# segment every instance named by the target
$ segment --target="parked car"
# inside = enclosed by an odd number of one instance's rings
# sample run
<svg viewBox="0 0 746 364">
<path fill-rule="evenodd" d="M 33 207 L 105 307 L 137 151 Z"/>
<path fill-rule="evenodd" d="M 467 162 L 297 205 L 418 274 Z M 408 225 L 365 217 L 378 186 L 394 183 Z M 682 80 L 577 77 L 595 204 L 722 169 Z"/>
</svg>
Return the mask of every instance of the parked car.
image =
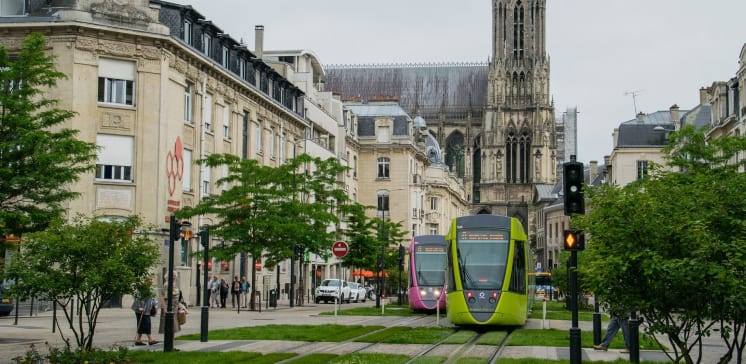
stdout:
<svg viewBox="0 0 746 364">
<path fill-rule="evenodd" d="M 346 299 L 349 300 L 350 294 L 350 287 L 348 286 L 348 282 L 337 279 L 325 279 L 315 291 L 315 303 L 318 303 L 323 300 L 326 304 L 330 301 L 337 301 L 341 303 Z"/>
<path fill-rule="evenodd" d="M 348 282 L 350 289 L 350 293 L 348 301 L 358 302 L 360 301 L 365 302 L 367 298 L 367 291 L 365 287 L 358 283 L 354 282 Z"/>
<path fill-rule="evenodd" d="M 0 287 L 0 316 L 7 316 L 13 311 L 14 307 L 14 303 L 13 299 L 3 287 Z"/>
</svg>

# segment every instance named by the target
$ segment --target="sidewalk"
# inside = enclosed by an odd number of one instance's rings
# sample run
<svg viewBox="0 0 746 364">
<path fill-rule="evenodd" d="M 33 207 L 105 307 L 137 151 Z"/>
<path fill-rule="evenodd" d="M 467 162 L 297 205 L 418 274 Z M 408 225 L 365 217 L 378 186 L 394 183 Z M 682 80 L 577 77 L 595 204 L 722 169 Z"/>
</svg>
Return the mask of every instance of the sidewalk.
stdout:
<svg viewBox="0 0 746 364">
<path fill-rule="evenodd" d="M 302 324 L 317 325 L 323 324 L 405 326 L 434 326 L 436 317 L 366 316 L 348 316 L 318 315 L 323 311 L 333 311 L 334 304 L 310 304 L 290 309 L 286 306 L 262 311 L 237 311 L 228 309 L 209 309 L 209 330 L 215 329 L 274 324 Z M 325 353 L 344 354 L 354 351 L 392 353 L 414 355 L 425 349 L 429 345 L 405 345 L 354 343 L 315 343 L 284 341 L 213 341 L 204 342 L 175 340 L 175 347 L 182 351 L 219 351 L 292 352 L 301 355 L 312 353 Z M 20 317 L 17 325 L 13 325 L 14 316 L 0 318 L 0 363 L 12 363 L 11 359 L 24 354 L 32 342 L 42 351 L 46 351 L 45 342 L 58 347 L 62 344 L 59 333 L 51 333 L 52 312 L 45 312 L 35 317 Z M 135 317 L 129 309 L 111 308 L 102 310 L 94 339 L 95 347 L 108 348 L 115 346 L 125 346 L 133 350 L 163 350 L 162 343 L 152 347 L 134 347 Z M 500 357 L 515 358 L 529 357 L 552 360 L 569 358 L 569 347 L 550 347 L 532 346 L 528 347 L 506 347 Z M 584 348 L 582 354 L 583 360 L 609 361 L 628 358 L 628 354 L 621 354 L 618 350 L 600 351 Z M 200 333 L 200 307 L 191 307 L 187 322 L 177 335 Z M 640 354 L 640 360 L 668 362 L 663 352 L 642 350 Z M 479 346 L 465 355 L 479 357 L 489 357 L 497 347 Z M 460 345 L 441 347 L 429 355 L 446 356 L 455 351 Z M 548 320 L 548 327 L 569 330 L 570 323 L 566 321 Z M 582 335 L 592 335 L 592 323 L 580 322 Z M 530 320 L 526 327 L 540 329 L 541 320 Z M 344 304 L 342 308 L 373 304 Z M 450 325 L 442 315 L 440 321 L 442 326 Z M 162 335 L 156 333 L 155 337 L 162 342 Z M 158 324 L 154 323 L 154 333 Z"/>
</svg>

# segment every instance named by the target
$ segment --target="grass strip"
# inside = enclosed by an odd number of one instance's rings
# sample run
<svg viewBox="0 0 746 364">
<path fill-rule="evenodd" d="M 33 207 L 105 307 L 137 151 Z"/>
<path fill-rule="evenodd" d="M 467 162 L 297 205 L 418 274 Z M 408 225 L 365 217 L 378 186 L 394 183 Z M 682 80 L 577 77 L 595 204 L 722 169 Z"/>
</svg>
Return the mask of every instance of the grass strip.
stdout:
<svg viewBox="0 0 746 364">
<path fill-rule="evenodd" d="M 477 345 L 491 345 L 496 346 L 500 344 L 504 340 L 508 333 L 504 331 L 490 331 L 492 332 L 487 332 L 482 335 L 476 342 Z"/>
<path fill-rule="evenodd" d="M 337 311 L 337 315 L 354 316 L 381 316 L 381 308 L 369 307 L 354 307 L 356 308 L 342 309 Z M 405 317 L 414 316 L 425 316 L 421 313 L 412 311 L 408 306 L 397 306 L 395 305 L 390 307 L 385 305 L 384 310 L 384 316 L 401 316 Z M 320 313 L 320 315 L 334 315 L 334 311 L 325 311 Z"/>
<path fill-rule="evenodd" d="M 210 331 L 209 336 L 209 340 L 280 340 L 299 341 L 318 342 L 322 341 L 327 342 L 340 342 L 381 329 L 384 326 L 334 325 L 272 325 L 226 329 Z M 198 340 L 201 336 L 197 333 L 194 334 L 182 335 L 176 339 L 183 340 Z"/>
<path fill-rule="evenodd" d="M 358 342 L 380 343 L 397 344 L 434 344 L 453 334 L 456 330 L 449 328 L 415 327 L 391 327 L 364 337 L 354 340 Z"/>
<path fill-rule="evenodd" d="M 476 335 L 476 331 L 466 330 L 459 330 L 445 339 L 441 344 L 464 344 L 470 340 Z"/>
<path fill-rule="evenodd" d="M 185 363 L 196 364 L 204 364 L 219 363 L 223 364 L 236 363 L 268 364 L 273 363 L 291 358 L 297 355 L 292 353 L 272 353 L 264 355 L 254 352 L 240 352 L 236 351 L 224 352 L 170 352 L 137 350 L 131 351 L 128 355 L 128 360 L 137 363 L 146 364 L 150 363 L 167 364 L 181 364 Z"/>
</svg>

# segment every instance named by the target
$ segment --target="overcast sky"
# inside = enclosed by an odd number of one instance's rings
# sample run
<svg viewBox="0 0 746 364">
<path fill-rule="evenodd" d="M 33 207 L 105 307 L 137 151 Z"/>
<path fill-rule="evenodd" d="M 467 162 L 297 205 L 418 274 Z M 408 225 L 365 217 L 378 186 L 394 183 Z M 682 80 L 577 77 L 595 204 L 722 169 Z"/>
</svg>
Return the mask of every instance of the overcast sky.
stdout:
<svg viewBox="0 0 746 364">
<path fill-rule="evenodd" d="M 677 105 L 685 111 L 698 105 L 700 87 L 706 87 L 717 81 L 726 81 L 737 74 L 739 53 L 746 42 L 746 0 L 547 0 L 547 48 L 551 63 L 550 85 L 558 119 L 568 107 L 577 106 L 579 112 L 578 161 L 596 160 L 603 164 L 603 156 L 611 153 L 613 147 L 612 132 L 620 123 L 634 118 L 635 110 L 650 113 Z M 363 64 L 453 62 L 486 62 L 491 56 L 491 0 L 280 0 L 258 1 L 234 0 L 174 0 L 191 6 L 236 40 L 243 39 L 249 48 L 254 49 L 254 26 L 265 26 L 264 50 L 306 49 L 314 52 L 324 64 Z"/>
</svg>

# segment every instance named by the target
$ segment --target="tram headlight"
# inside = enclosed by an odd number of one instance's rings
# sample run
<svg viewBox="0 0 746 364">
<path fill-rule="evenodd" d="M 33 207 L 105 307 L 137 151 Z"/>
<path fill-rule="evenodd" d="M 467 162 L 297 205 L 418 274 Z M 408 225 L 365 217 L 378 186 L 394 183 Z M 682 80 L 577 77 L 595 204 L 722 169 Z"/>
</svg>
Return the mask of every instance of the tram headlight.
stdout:
<svg viewBox="0 0 746 364">
<path fill-rule="evenodd" d="M 420 290 L 420 293 L 421 297 L 425 297 L 427 293 L 425 289 L 424 288 Z"/>
<path fill-rule="evenodd" d="M 441 293 L 440 289 L 435 289 L 433 293 L 434 293 L 435 297 L 440 297 Z"/>
</svg>

